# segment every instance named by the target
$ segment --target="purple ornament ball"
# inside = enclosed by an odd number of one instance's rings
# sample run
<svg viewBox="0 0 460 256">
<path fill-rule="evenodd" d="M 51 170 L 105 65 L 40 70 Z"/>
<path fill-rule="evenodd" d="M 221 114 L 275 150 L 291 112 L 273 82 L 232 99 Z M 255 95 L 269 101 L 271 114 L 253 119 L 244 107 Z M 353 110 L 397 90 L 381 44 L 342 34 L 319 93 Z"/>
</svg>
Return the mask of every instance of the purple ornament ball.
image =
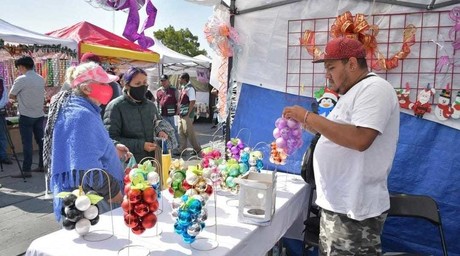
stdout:
<svg viewBox="0 0 460 256">
<path fill-rule="evenodd" d="M 282 118 L 278 118 L 275 123 L 275 126 L 280 129 L 281 129 L 287 126 L 287 122 L 286 119 L 281 117 Z"/>
</svg>

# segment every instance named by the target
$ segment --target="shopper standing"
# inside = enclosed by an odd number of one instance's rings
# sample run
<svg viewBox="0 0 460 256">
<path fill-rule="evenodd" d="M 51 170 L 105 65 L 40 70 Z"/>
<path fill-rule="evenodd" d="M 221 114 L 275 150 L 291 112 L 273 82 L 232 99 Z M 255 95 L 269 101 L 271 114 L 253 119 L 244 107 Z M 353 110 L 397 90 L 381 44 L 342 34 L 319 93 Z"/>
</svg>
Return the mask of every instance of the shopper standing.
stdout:
<svg viewBox="0 0 460 256">
<path fill-rule="evenodd" d="M 306 129 L 314 133 L 318 132 L 322 135 L 315 148 L 313 165 L 317 191 L 316 204 L 321 207 L 319 249 L 320 255 L 382 255 L 380 237 L 390 204 L 387 181 L 395 154 L 399 131 L 400 110 L 398 100 L 393 86 L 388 82 L 374 73 L 368 71 L 365 49 L 359 41 L 347 38 L 335 38 L 327 43 L 324 58 L 314 62 L 323 62 L 331 89 L 342 95 L 334 108 L 327 117 L 312 113 L 299 106 L 286 107 L 283 112 L 283 116 L 294 119 L 302 123 Z"/>
<path fill-rule="evenodd" d="M 179 135 L 180 139 L 179 152 L 181 152 L 187 148 L 187 140 L 190 142 L 195 152 L 192 152 L 193 155 L 198 153 L 201 151 L 201 147 L 197 141 L 195 132 L 192 121 L 195 115 L 196 92 L 195 89 L 190 82 L 190 77 L 188 73 L 181 73 L 179 82 L 181 87 L 179 102 L 179 113 L 180 117 L 179 128 Z"/>
<path fill-rule="evenodd" d="M 15 61 L 15 66 L 21 75 L 15 80 L 11 89 L 9 96 L 11 102 L 18 101 L 19 119 L 19 128 L 22 142 L 24 158 L 23 166 L 24 177 L 31 177 L 31 171 L 44 172 L 43 161 L 43 146 L 44 122 L 44 107 L 45 97 L 44 95 L 45 81 L 41 76 L 34 71 L 34 60 L 29 56 L 23 56 Z M 39 161 L 38 168 L 32 170 L 33 150 L 32 140 L 34 136 L 39 148 Z M 22 178 L 23 176 L 19 174 L 20 175 L 12 175 L 13 178 Z"/>
<path fill-rule="evenodd" d="M 179 139 L 178 131 L 177 127 L 175 123 L 175 116 L 177 112 L 177 105 L 179 97 L 179 93 L 178 90 L 170 85 L 169 77 L 166 75 L 162 75 L 160 78 L 161 87 L 157 90 L 156 95 L 157 104 L 158 104 L 162 118 L 168 122 L 174 128 L 175 132 L 176 139 Z M 172 153 L 177 153 L 177 148 L 171 150 L 175 151 Z"/>
</svg>

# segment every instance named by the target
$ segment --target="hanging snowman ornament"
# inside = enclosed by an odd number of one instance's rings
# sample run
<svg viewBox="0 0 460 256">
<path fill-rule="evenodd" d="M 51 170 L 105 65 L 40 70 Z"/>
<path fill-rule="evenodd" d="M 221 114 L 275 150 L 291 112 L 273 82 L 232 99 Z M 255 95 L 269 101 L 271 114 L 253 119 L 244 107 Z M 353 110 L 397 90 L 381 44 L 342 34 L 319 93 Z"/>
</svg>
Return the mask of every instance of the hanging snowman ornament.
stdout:
<svg viewBox="0 0 460 256">
<path fill-rule="evenodd" d="M 451 107 L 450 100 L 450 93 L 449 84 L 448 84 L 445 90 L 444 88 L 438 98 L 438 104 L 436 105 L 434 113 L 437 119 L 441 121 L 445 121 L 450 118 L 453 113 L 453 108 Z"/>
<path fill-rule="evenodd" d="M 435 92 L 435 88 L 430 88 L 430 84 L 428 84 L 426 88 L 419 92 L 417 99 L 413 106 L 413 110 L 416 117 L 423 118 L 424 113 L 431 113 L 431 102 L 430 104 L 431 98 Z"/>
<path fill-rule="evenodd" d="M 454 119 L 460 119 L 460 91 L 458 91 L 456 96 L 455 101 L 452 107 L 453 112 L 451 116 Z"/>
</svg>

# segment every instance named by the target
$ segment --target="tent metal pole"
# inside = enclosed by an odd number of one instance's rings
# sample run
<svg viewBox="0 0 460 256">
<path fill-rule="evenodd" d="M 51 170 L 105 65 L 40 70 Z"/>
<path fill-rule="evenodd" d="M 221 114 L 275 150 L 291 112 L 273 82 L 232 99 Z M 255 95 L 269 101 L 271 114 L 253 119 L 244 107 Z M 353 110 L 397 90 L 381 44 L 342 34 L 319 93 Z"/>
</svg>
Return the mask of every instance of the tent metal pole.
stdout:
<svg viewBox="0 0 460 256">
<path fill-rule="evenodd" d="M 448 6 L 456 4 L 458 4 L 459 0 L 453 0 L 440 3 L 435 4 L 436 0 L 432 0 L 430 4 L 426 4 L 414 3 L 396 0 L 375 0 L 377 2 L 381 3 L 392 4 L 401 6 L 412 7 L 429 10 L 433 10 L 434 9 Z M 364 1 L 373 2 L 374 0 L 362 0 Z"/>
<path fill-rule="evenodd" d="M 229 57 L 228 60 L 228 64 L 227 85 L 227 99 L 229 99 L 228 94 L 233 92 L 230 91 L 231 85 L 234 81 L 231 81 L 231 74 L 233 62 L 233 57 Z M 225 132 L 225 145 L 230 139 L 230 129 L 231 123 L 230 125 L 231 120 L 231 116 L 230 114 L 231 110 L 229 107 L 226 119 Z M 230 10 L 230 27 L 234 27 L 235 22 L 236 6 L 236 0 L 231 0 L 230 5 L 229 12 Z M 230 106 L 231 106 L 231 101 L 230 100 L 230 104 L 226 104 Z M 228 159 L 227 157 L 226 155 L 226 159 Z"/>
<path fill-rule="evenodd" d="M 250 8 L 236 12 L 237 15 L 250 13 L 251 12 L 258 11 L 266 9 L 271 9 L 269 8 L 277 7 L 281 6 L 298 2 L 302 1 L 304 0 L 287 0 L 285 1 L 277 2 L 256 7 Z"/>
</svg>

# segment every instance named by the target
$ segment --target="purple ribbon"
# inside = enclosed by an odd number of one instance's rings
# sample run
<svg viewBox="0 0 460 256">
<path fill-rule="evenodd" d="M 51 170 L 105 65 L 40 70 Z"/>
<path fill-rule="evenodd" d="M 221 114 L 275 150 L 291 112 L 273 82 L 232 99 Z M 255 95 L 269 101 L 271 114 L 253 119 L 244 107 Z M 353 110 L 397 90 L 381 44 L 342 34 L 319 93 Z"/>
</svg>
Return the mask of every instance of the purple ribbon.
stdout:
<svg viewBox="0 0 460 256">
<path fill-rule="evenodd" d="M 123 34 L 124 37 L 133 42 L 137 41 L 140 46 L 144 49 L 146 49 L 154 45 L 154 41 L 152 38 L 145 36 L 144 31 L 149 28 L 153 26 L 155 22 L 157 11 L 156 7 L 152 4 L 151 0 L 147 0 L 146 11 L 147 17 L 143 24 L 142 29 L 140 33 L 137 32 L 140 24 L 140 19 L 138 11 L 146 2 L 146 0 L 131 0 L 119 1 L 107 0 L 107 5 L 111 6 L 117 10 L 121 10 L 128 9 L 128 16 L 127 20 Z"/>
<path fill-rule="evenodd" d="M 450 61 L 449 56 L 440 56 L 437 61 L 436 66 L 436 72 L 439 73 L 440 73 L 445 65 L 449 65 L 450 63 Z"/>
<path fill-rule="evenodd" d="M 451 29 L 449 31 L 449 37 L 453 40 L 452 44 L 454 49 L 459 51 L 460 47 L 460 39 L 455 39 L 456 33 L 460 31 L 460 7 L 454 7 L 449 14 L 449 16 L 455 23 Z"/>
</svg>

